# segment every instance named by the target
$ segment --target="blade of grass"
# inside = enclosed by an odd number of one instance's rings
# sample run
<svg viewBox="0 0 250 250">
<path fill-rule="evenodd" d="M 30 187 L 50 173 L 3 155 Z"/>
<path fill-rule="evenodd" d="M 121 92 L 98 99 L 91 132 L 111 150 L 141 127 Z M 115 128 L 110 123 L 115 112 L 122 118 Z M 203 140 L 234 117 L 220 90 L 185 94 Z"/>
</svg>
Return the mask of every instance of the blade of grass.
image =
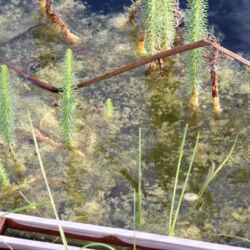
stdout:
<svg viewBox="0 0 250 250">
<path fill-rule="evenodd" d="M 133 229 L 134 233 L 133 242 L 133 250 L 136 250 L 136 234 L 135 236 L 136 232 L 136 191 L 134 188 L 133 197 Z"/>
<path fill-rule="evenodd" d="M 237 236 L 224 234 L 214 234 L 217 236 L 230 237 L 228 238 L 238 239 L 242 241 L 244 241 L 250 243 L 250 239 L 245 238 Z"/>
<path fill-rule="evenodd" d="M 14 209 L 5 213 L 1 215 L 0 214 L 0 218 L 12 213 L 17 213 L 30 208 L 35 208 L 35 207 L 44 205 L 50 203 L 50 201 L 43 201 L 39 202 L 32 202 L 28 205 L 20 207 L 21 208 Z"/>
<path fill-rule="evenodd" d="M 65 250 L 68 250 L 68 246 L 66 238 L 62 227 L 60 222 L 58 214 L 56 208 L 54 200 L 52 194 L 47 178 L 45 170 L 40 153 L 36 138 L 33 125 L 29 112 L 28 111 L 28 116 L 32 133 L 33 138 L 35 145 L 35 147 L 38 158 L 39 163 L 44 180 L 46 186 L 50 199 L 51 204 L 53 209 L 54 214 L 57 221 L 58 226 L 61 237 L 64 247 Z"/>
<path fill-rule="evenodd" d="M 200 191 L 198 194 L 198 199 L 195 204 L 194 207 L 197 206 L 197 205 L 204 193 L 208 186 L 223 168 L 225 165 L 229 160 L 230 159 L 236 145 L 237 139 L 238 141 L 238 136 L 237 136 L 231 149 L 227 156 L 217 169 L 215 169 L 214 164 L 212 161 L 213 167 L 212 165 L 212 170 L 211 174 L 208 175 L 207 182 L 206 180 Z"/>
<path fill-rule="evenodd" d="M 142 223 L 142 189 L 141 191 L 142 187 L 142 165 L 141 161 L 142 157 L 142 151 L 141 134 L 141 128 L 139 128 L 139 138 L 138 155 L 138 195 L 137 199 L 138 205 L 138 225 L 141 225 Z"/>
<path fill-rule="evenodd" d="M 90 243 L 86 245 L 82 248 L 80 249 L 84 250 L 85 248 L 94 247 L 104 247 L 109 250 L 116 250 L 116 249 L 106 244 L 100 243 Z"/>
<path fill-rule="evenodd" d="M 174 188 L 173 193 L 172 199 L 170 212 L 169 221 L 168 235 L 171 235 L 172 221 L 175 200 L 177 185 L 179 176 L 180 168 L 180 167 L 182 160 L 184 148 L 185 143 L 186 139 L 187 131 L 188 127 L 188 123 L 185 128 L 183 137 L 182 142 L 180 147 L 180 151 L 178 163 L 176 173 Z"/>
<path fill-rule="evenodd" d="M 174 235 L 174 232 L 177 220 L 179 213 L 180 208 L 183 200 L 184 195 L 187 185 L 190 175 L 193 164 L 195 157 L 199 140 L 199 133 L 198 133 L 195 146 L 194 149 L 190 164 L 189 165 L 187 176 L 186 176 L 184 184 L 182 190 L 177 207 L 176 209 L 174 218 L 172 223 L 171 232 L 170 236 Z"/>
<path fill-rule="evenodd" d="M 212 177 L 213 180 L 215 177 L 221 170 L 231 157 L 232 154 L 236 145 L 237 139 L 238 141 L 238 136 L 237 136 L 231 149 L 229 153 L 222 163 L 221 164 L 214 172 L 213 176 Z"/>
</svg>

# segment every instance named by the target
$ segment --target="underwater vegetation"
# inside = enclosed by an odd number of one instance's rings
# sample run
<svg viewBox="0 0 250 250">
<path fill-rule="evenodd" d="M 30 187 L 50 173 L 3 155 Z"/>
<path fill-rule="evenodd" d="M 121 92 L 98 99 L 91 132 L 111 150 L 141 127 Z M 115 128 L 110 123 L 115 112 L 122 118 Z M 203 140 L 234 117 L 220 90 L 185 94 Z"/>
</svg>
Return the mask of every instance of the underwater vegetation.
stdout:
<svg viewBox="0 0 250 250">
<path fill-rule="evenodd" d="M 13 97 L 13 93 L 10 81 L 8 68 L 6 65 L 2 65 L 1 68 L 0 90 L 0 135 L 3 139 L 5 144 L 9 146 L 10 147 L 14 140 L 15 136 L 15 128 L 14 124 L 15 118 L 14 106 Z"/>
<path fill-rule="evenodd" d="M 72 142 L 73 132 L 75 123 L 75 119 L 76 97 L 75 83 L 74 76 L 74 57 L 73 53 L 71 49 L 68 49 L 65 56 L 64 80 L 63 83 L 63 90 L 60 96 L 61 96 L 61 104 L 62 106 L 60 112 L 60 125 L 64 139 L 65 143 L 69 146 L 71 146 Z"/>
<path fill-rule="evenodd" d="M 207 0 L 189 0 L 188 3 L 187 15 L 186 32 L 186 40 L 191 43 L 192 42 L 198 41 L 207 37 L 207 9 L 208 3 L 207 5 Z M 190 101 L 190 105 L 194 107 L 199 106 L 199 102 L 198 97 L 200 90 L 200 85 L 202 72 L 203 62 L 203 48 L 198 48 L 200 49 L 195 49 L 187 53 L 187 58 L 186 69 L 188 80 L 188 86 L 189 92 L 191 96 Z"/>
</svg>

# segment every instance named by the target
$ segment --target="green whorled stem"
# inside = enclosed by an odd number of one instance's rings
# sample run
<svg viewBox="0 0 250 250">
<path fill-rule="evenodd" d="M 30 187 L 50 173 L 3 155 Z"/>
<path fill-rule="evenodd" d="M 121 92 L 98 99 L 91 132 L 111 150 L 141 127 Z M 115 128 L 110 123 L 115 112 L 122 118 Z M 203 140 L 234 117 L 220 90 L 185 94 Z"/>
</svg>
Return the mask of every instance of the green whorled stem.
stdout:
<svg viewBox="0 0 250 250">
<path fill-rule="evenodd" d="M 207 9 L 208 7 L 207 0 L 188 0 L 187 20 L 186 29 L 186 40 L 189 42 L 193 42 L 198 41 L 207 37 Z M 191 94 L 190 103 L 191 106 L 195 107 L 199 106 L 198 95 L 199 95 L 201 78 L 202 71 L 203 57 L 203 50 L 200 48 L 191 51 L 187 53 L 187 71 L 189 87 L 189 93 Z"/>
<path fill-rule="evenodd" d="M 0 91 L 0 132 L 1 136 L 6 144 L 9 146 L 13 143 L 15 135 L 15 129 L 14 125 L 15 115 L 14 108 L 13 95 L 10 82 L 9 75 L 9 71 L 7 66 L 2 64 L 1 69 Z"/>
<path fill-rule="evenodd" d="M 174 0 L 159 0 L 161 3 L 161 23 L 162 43 L 162 48 L 163 50 L 167 50 L 171 48 L 173 45 L 173 44 L 175 37 L 175 22 L 174 7 L 175 3 Z"/>
<path fill-rule="evenodd" d="M 76 94 L 74 76 L 74 64 L 73 62 L 74 58 L 73 53 L 71 49 L 68 49 L 66 53 L 65 60 L 65 69 L 63 87 L 63 91 L 61 94 L 61 103 L 62 107 L 60 113 L 60 126 L 64 137 L 65 143 L 69 146 L 71 146 L 72 140 L 75 121 L 75 117 L 74 117 L 76 105 Z"/>
<path fill-rule="evenodd" d="M 0 189 L 8 187 L 10 185 L 9 178 L 6 172 L 4 167 L 3 167 L 1 163 L 0 164 Z"/>
<path fill-rule="evenodd" d="M 160 14 L 161 8 L 161 1 L 159 0 L 142 0 L 143 11 L 144 23 L 146 35 L 145 42 L 146 42 L 145 46 L 148 53 L 149 54 L 153 54 L 158 50 L 160 49 L 161 43 L 161 35 L 162 37 L 161 30 L 161 18 L 160 20 L 161 12 Z"/>
<path fill-rule="evenodd" d="M 113 117 L 113 104 L 111 98 L 107 98 L 105 102 L 104 113 L 104 118 L 107 120 L 111 120 Z"/>
</svg>

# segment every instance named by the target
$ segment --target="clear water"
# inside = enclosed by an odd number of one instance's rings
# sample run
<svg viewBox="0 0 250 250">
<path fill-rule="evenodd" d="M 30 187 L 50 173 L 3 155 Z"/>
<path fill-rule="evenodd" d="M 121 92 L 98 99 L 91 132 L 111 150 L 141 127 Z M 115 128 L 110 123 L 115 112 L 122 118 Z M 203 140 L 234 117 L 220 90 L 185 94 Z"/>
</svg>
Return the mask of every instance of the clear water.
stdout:
<svg viewBox="0 0 250 250">
<path fill-rule="evenodd" d="M 244 246 L 250 245 L 242 241 L 218 235 L 224 234 L 250 238 L 249 224 L 250 220 L 249 143 L 250 118 L 249 114 L 250 70 L 224 58 L 220 67 L 220 92 L 223 111 L 220 115 L 215 115 L 213 111 L 208 67 L 204 66 L 204 78 L 200 100 L 201 105 L 199 113 L 192 112 L 186 105 L 188 100 L 182 55 L 177 56 L 167 62 L 170 66 L 162 77 L 158 72 L 151 75 L 146 74 L 146 66 L 78 91 L 78 97 L 75 142 L 76 150 L 69 151 L 61 146 L 62 140 L 58 126 L 58 96 L 36 87 L 12 72 L 11 77 L 16 98 L 17 124 L 15 151 L 18 161 L 25 169 L 18 168 L 8 159 L 1 149 L 0 156 L 13 184 L 19 185 L 25 181 L 32 180 L 19 188 L 28 200 L 37 201 L 48 197 L 41 175 L 27 117 L 27 109 L 31 114 L 35 127 L 41 134 L 39 144 L 42 156 L 60 215 L 62 219 L 126 228 L 133 228 L 132 194 L 137 175 L 138 128 L 142 127 L 143 169 L 143 214 L 144 222 L 140 230 L 156 233 L 167 234 L 168 217 L 179 148 L 185 124 L 190 124 L 181 174 L 181 184 L 184 180 L 197 133 L 202 133 L 188 192 L 197 193 L 209 170 L 212 161 L 218 166 L 227 155 L 237 135 L 239 139 L 232 157 L 225 168 L 211 184 L 205 196 L 205 201 L 202 210 L 192 210 L 192 204 L 184 202 L 176 230 L 176 236 Z M 70 27 L 80 36 L 83 46 L 75 49 L 76 82 L 99 75 L 136 59 L 135 50 L 136 39 L 132 28 L 125 25 L 127 16 L 122 3 L 115 11 L 108 11 L 112 5 L 100 12 L 79 1 L 58 1 L 56 7 Z M 56 38 L 43 25 L 23 35 L 16 36 L 38 22 L 38 8 L 35 1 L 28 5 L 26 1 L 0 1 L 0 56 L 25 69 L 31 61 L 38 61 L 42 66 L 34 73 L 37 77 L 61 87 L 63 75 L 63 62 L 64 54 L 68 46 Z M 1 210 L 9 210 L 28 204 L 17 190 L 2 190 L 1 195 Z M 229 47 L 249 58 L 248 40 L 235 43 L 224 35 Z M 104 118 L 104 103 L 107 98 L 111 98 L 114 106 L 114 119 L 108 122 Z M 49 206 L 25 213 L 54 217 Z M 99 7 L 96 0 L 94 7 Z"/>
</svg>

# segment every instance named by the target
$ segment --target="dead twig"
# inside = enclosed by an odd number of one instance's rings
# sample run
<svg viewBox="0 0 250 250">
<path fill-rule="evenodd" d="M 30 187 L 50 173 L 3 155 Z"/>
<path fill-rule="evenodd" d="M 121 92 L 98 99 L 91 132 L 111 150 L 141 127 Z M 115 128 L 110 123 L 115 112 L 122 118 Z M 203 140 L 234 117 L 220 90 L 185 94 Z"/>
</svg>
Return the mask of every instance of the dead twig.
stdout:
<svg viewBox="0 0 250 250">
<path fill-rule="evenodd" d="M 113 77 L 121 74 L 128 71 L 142 66 L 152 62 L 157 61 L 160 59 L 182 53 L 195 49 L 205 47 L 211 47 L 216 49 L 231 58 L 239 62 L 248 67 L 250 67 L 250 61 L 245 59 L 231 51 L 221 46 L 215 42 L 207 40 L 202 40 L 185 45 L 168 50 L 136 61 L 102 75 L 92 79 L 84 81 L 78 84 L 76 88 L 78 89 L 92 85 L 101 81 L 106 80 Z M 64 90 L 61 88 L 55 87 L 48 83 L 29 75 L 28 73 L 18 68 L 14 65 L 0 58 L 0 64 L 6 64 L 10 68 L 17 72 L 18 74 L 34 83 L 36 85 L 51 92 L 58 93 Z"/>
</svg>

